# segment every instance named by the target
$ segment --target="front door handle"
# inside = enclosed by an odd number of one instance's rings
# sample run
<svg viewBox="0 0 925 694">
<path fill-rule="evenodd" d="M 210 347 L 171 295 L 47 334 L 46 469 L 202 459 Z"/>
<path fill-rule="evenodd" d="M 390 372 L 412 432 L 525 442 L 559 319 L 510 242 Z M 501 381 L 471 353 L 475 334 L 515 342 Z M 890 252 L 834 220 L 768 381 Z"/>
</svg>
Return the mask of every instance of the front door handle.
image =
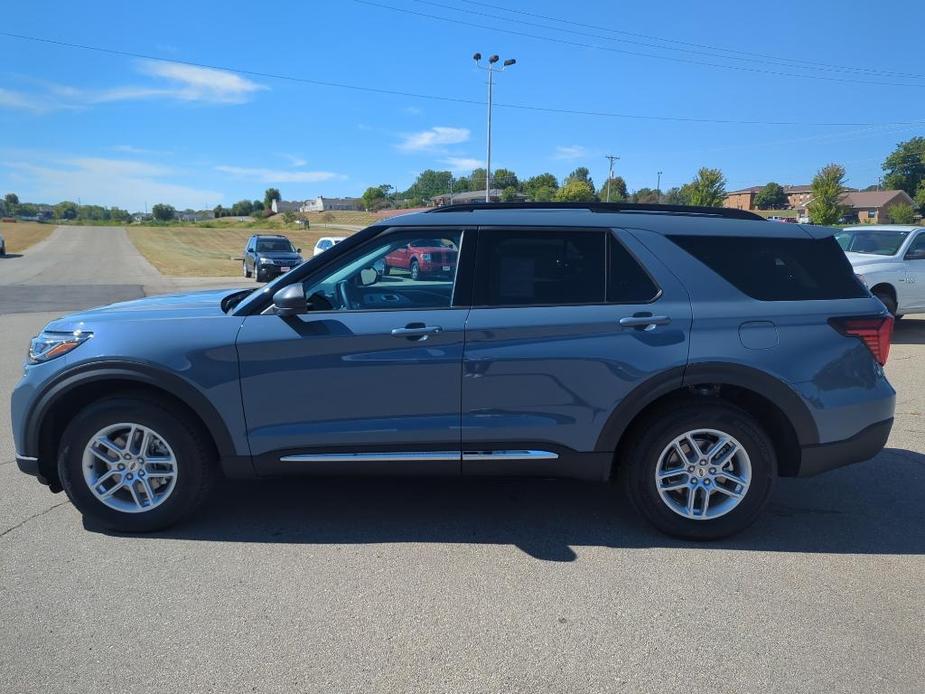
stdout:
<svg viewBox="0 0 925 694">
<path fill-rule="evenodd" d="M 656 326 L 669 324 L 671 321 L 670 317 L 663 315 L 654 315 L 648 314 L 646 315 L 635 315 L 622 318 L 618 320 L 620 326 L 647 329 L 653 328 Z"/>
<path fill-rule="evenodd" d="M 391 331 L 391 336 L 402 337 L 419 341 L 424 340 L 430 335 L 435 335 L 442 332 L 442 327 L 438 326 L 429 326 L 418 323 L 411 323 L 402 328 L 396 328 Z"/>
</svg>

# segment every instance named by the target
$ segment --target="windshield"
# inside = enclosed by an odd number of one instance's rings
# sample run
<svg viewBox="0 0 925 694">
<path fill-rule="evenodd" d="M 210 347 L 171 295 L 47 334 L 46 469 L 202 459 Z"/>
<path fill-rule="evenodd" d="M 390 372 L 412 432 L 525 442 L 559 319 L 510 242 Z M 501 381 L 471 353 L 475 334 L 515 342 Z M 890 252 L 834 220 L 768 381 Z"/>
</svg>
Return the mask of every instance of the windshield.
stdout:
<svg viewBox="0 0 925 694">
<path fill-rule="evenodd" d="M 261 239 L 257 241 L 256 248 L 257 252 L 295 252 L 290 242 L 286 239 Z"/>
<path fill-rule="evenodd" d="M 835 235 L 836 240 L 843 250 L 848 252 L 890 256 L 897 254 L 909 232 L 905 231 L 875 230 L 854 229 L 841 231 Z"/>
</svg>

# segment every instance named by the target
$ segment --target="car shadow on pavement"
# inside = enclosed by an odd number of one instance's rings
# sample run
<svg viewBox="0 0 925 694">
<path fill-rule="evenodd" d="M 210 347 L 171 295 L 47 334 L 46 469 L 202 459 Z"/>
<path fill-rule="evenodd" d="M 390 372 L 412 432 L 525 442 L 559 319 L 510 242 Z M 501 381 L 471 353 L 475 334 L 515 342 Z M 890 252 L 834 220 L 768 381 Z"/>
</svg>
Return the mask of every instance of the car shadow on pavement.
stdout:
<svg viewBox="0 0 925 694">
<path fill-rule="evenodd" d="M 0 255 L 0 261 L 10 260 L 23 257 L 23 255 L 18 253 L 8 253 L 4 255 Z"/>
<path fill-rule="evenodd" d="M 925 320 L 906 318 L 895 323 L 892 339 L 892 344 L 925 344 Z"/>
<path fill-rule="evenodd" d="M 567 562 L 579 558 L 574 549 L 584 546 L 624 548 L 700 548 L 737 550 L 861 554 L 925 554 L 925 455 L 902 449 L 885 449 L 876 459 L 809 479 L 780 479 L 767 511 L 754 526 L 734 538 L 706 544 L 690 543 L 661 535 L 636 516 L 615 486 L 555 480 L 511 479 L 424 479 L 302 478 L 279 480 L 222 482 L 209 506 L 181 525 L 163 532 L 135 536 L 140 540 L 162 538 L 209 541 L 316 544 L 433 543 L 509 544 L 540 560 Z"/>
</svg>

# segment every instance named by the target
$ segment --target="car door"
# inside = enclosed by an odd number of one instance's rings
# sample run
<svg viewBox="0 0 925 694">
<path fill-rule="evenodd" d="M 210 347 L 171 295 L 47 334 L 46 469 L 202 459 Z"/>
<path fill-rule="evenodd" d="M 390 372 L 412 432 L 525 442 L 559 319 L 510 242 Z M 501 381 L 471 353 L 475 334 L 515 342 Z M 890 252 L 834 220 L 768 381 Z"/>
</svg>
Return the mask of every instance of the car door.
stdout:
<svg viewBox="0 0 925 694">
<path fill-rule="evenodd" d="M 900 313 L 904 310 L 925 311 L 925 231 L 919 231 L 916 236 L 912 239 L 904 257 L 906 292 L 910 302 L 909 307 L 901 306 Z"/>
<path fill-rule="evenodd" d="M 375 238 L 313 274 L 302 284 L 310 309 L 302 315 L 284 317 L 268 314 L 246 317 L 237 340 L 243 401 L 251 449 L 258 471 L 338 472 L 361 468 L 384 473 L 413 471 L 423 473 L 458 474 L 460 465 L 460 381 L 465 319 L 468 309 L 454 295 L 457 276 L 425 282 L 412 282 L 408 277 L 382 276 L 372 268 L 391 251 L 422 234 L 433 234 L 457 246 L 468 242 L 459 228 L 420 231 L 396 228 Z"/>
<path fill-rule="evenodd" d="M 255 258 L 254 254 L 255 248 L 255 240 L 252 236 L 248 241 L 245 251 L 244 257 L 245 261 L 245 265 L 248 270 L 252 272 L 255 268 Z"/>
<path fill-rule="evenodd" d="M 472 309 L 467 322 L 462 384 L 463 474 L 530 473 L 598 478 L 607 474 L 614 451 L 601 449 L 601 437 L 615 409 L 636 387 L 655 375 L 680 371 L 687 361 L 691 308 L 686 291 L 666 268 L 630 235 L 602 229 L 525 229 L 481 228 L 479 234 Z"/>
</svg>

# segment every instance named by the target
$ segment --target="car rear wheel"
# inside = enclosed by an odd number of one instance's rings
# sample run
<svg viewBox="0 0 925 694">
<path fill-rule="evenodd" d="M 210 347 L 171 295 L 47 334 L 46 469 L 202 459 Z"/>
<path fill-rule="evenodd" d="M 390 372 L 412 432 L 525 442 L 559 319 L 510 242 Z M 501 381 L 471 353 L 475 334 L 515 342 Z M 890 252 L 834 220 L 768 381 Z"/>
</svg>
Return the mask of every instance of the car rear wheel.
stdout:
<svg viewBox="0 0 925 694">
<path fill-rule="evenodd" d="M 896 314 L 898 308 L 896 299 L 889 292 L 881 290 L 877 290 L 873 292 L 874 296 L 882 302 L 892 316 L 899 318 Z"/>
<path fill-rule="evenodd" d="M 245 278 L 250 278 L 252 275 L 251 271 L 248 270 L 247 265 L 245 260 L 242 264 L 243 274 Z"/>
<path fill-rule="evenodd" d="M 163 402 L 145 397 L 115 397 L 90 404 L 71 421 L 62 438 L 58 466 L 63 488 L 75 507 L 86 517 L 110 529 L 126 532 L 148 532 L 171 526 L 202 506 L 217 476 L 216 465 L 209 445 L 200 431 L 176 416 Z"/>
<path fill-rule="evenodd" d="M 691 540 L 708 540 L 721 538 L 740 532 L 755 521 L 767 503 L 777 472 L 777 461 L 771 441 L 759 424 L 746 412 L 724 403 L 686 405 L 665 412 L 642 427 L 619 471 L 625 491 L 638 511 L 659 530 L 667 534 Z"/>
<path fill-rule="evenodd" d="M 412 259 L 410 266 L 410 275 L 411 279 L 416 281 L 421 278 L 420 267 L 418 262 L 416 259 Z"/>
</svg>

